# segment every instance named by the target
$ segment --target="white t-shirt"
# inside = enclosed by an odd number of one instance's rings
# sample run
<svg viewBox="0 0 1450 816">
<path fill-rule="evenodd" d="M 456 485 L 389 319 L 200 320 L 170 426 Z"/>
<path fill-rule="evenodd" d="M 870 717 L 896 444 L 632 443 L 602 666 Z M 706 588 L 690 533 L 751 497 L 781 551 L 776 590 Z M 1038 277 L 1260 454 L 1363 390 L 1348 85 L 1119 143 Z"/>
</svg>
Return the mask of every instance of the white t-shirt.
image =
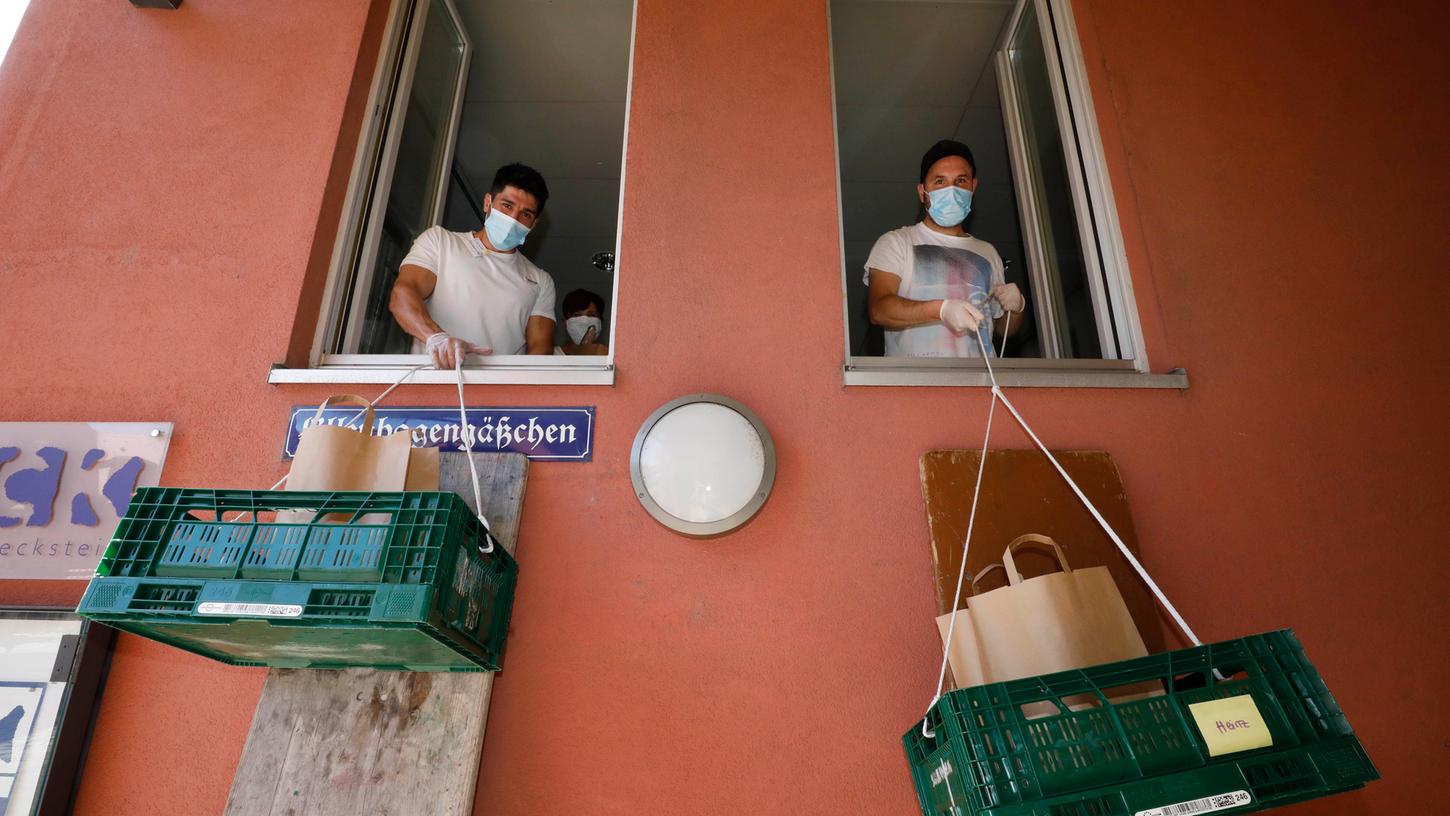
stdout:
<svg viewBox="0 0 1450 816">
<path fill-rule="evenodd" d="M 525 354 L 527 350 L 525 329 L 529 318 L 535 315 L 555 320 L 555 287 L 551 277 L 518 252 L 502 253 L 491 251 L 471 232 L 453 232 L 436 225 L 423 232 L 416 240 L 402 264 L 416 265 L 432 272 L 437 278 L 434 290 L 425 303 L 431 318 L 448 334 L 492 350 L 494 354 Z M 424 342 L 414 339 L 413 354 L 424 354 Z"/>
<path fill-rule="evenodd" d="M 980 297 L 1004 281 L 1004 268 L 999 255 L 990 244 L 971 236 L 961 237 L 942 234 L 919 223 L 885 233 L 875 243 L 867 260 L 864 280 L 869 287 L 871 268 L 900 276 L 900 284 L 896 293 L 903 298 L 922 301 L 952 298 L 971 301 L 974 291 Z M 897 331 L 885 330 L 885 356 L 932 357 L 976 357 L 983 352 L 971 334 L 956 335 L 943 323 L 935 322 Z M 986 347 L 991 350 L 992 322 L 989 316 L 980 333 Z"/>
</svg>

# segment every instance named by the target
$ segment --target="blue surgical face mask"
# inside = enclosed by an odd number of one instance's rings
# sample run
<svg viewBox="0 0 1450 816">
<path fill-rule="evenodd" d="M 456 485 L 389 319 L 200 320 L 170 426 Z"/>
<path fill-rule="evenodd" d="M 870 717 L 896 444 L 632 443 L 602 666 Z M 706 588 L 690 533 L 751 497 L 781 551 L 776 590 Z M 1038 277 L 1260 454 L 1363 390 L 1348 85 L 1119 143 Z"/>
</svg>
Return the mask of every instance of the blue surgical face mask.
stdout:
<svg viewBox="0 0 1450 816">
<path fill-rule="evenodd" d="M 489 212 L 485 220 L 484 226 L 486 234 L 492 246 L 503 253 L 514 249 L 523 243 L 530 229 L 493 207 Z"/>
<path fill-rule="evenodd" d="M 956 227 L 965 220 L 971 209 L 972 191 L 956 186 L 949 186 L 930 191 L 929 198 L 928 213 L 934 222 L 940 226 L 948 228 Z"/>
</svg>

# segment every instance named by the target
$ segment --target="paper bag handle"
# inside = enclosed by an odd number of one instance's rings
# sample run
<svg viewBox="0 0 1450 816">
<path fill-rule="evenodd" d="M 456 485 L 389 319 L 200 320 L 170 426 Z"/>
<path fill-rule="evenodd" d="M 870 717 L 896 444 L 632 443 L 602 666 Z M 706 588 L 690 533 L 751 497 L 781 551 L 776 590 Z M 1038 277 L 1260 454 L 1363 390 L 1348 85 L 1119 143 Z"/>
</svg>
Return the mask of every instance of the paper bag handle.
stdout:
<svg viewBox="0 0 1450 816">
<path fill-rule="evenodd" d="M 320 425 L 323 413 L 327 408 L 335 403 L 350 403 L 354 405 L 363 407 L 365 418 L 362 432 L 371 436 L 374 424 L 374 408 L 372 403 L 358 395 L 345 394 L 329 396 L 319 405 L 313 417 Z"/>
<path fill-rule="evenodd" d="M 1063 571 L 1068 573 L 1072 572 L 1060 545 L 1048 536 L 1037 534 L 1025 534 L 1018 537 L 1008 544 L 1003 554 L 1003 566 L 1007 573 L 1009 582 L 1013 586 L 1021 584 L 1024 580 L 1015 566 L 1014 559 L 1014 549 L 1021 545 L 1043 545 L 1051 547 Z"/>
<path fill-rule="evenodd" d="M 969 579 L 972 594 L 974 597 L 979 594 L 978 583 L 989 573 L 995 570 L 1006 570 L 1001 563 L 992 564 L 982 569 Z"/>
</svg>

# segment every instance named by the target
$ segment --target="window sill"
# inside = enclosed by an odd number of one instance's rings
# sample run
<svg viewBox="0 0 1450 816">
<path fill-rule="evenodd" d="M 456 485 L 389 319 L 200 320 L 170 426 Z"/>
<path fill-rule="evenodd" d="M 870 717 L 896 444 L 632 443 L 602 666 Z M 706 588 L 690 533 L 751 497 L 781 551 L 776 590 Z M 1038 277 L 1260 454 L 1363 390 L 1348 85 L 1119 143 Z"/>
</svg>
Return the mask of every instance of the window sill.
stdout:
<svg viewBox="0 0 1450 816">
<path fill-rule="evenodd" d="M 470 357 L 463 371 L 464 384 L 592 385 L 613 386 L 616 369 L 610 357 L 587 357 L 500 355 L 487 358 Z M 412 367 L 429 362 L 424 355 L 332 355 L 324 359 L 321 365 L 311 368 L 288 368 L 276 365 L 268 374 L 268 383 L 275 384 L 391 384 L 399 381 Z M 456 384 L 457 377 L 454 371 L 424 368 L 414 371 L 405 382 L 416 384 Z"/>
<path fill-rule="evenodd" d="M 1164 373 L 1139 372 L 1131 361 L 1105 360 L 1079 360 L 1015 359 L 996 362 L 993 368 L 998 384 L 1004 387 L 1078 388 L 1188 389 L 1187 371 L 1180 368 Z M 845 386 L 936 387 L 990 387 L 992 381 L 984 364 L 979 361 L 958 359 L 851 357 L 843 368 Z"/>
</svg>

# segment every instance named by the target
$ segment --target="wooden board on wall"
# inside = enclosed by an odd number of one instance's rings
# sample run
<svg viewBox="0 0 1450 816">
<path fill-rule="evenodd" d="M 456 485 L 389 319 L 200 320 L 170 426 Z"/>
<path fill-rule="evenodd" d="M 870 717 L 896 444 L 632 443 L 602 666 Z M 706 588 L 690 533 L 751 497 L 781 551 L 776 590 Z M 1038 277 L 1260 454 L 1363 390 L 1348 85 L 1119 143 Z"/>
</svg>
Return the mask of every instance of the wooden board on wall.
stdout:
<svg viewBox="0 0 1450 816">
<path fill-rule="evenodd" d="M 423 813 L 454 816 L 471 815 L 493 673 L 416 673 L 362 670 L 277 670 L 269 671 L 227 803 L 226 816 L 361 816 Z M 529 462 L 522 454 L 481 454 L 476 454 L 486 515 L 497 539 L 511 554 L 515 549 Z M 468 464 L 461 454 L 442 454 L 440 489 L 455 491 L 474 507 Z"/>
<path fill-rule="evenodd" d="M 1069 565 L 1076 567 L 1106 566 L 1115 580 L 1150 652 L 1163 651 L 1165 641 L 1156 603 L 1150 591 L 1049 462 L 1038 450 L 988 451 L 968 561 L 969 576 L 1000 560 L 1005 546 L 1018 535 L 1031 532 L 1047 535 L 1063 545 Z M 920 467 L 933 558 L 938 615 L 951 610 L 980 455 L 980 450 L 936 450 L 921 456 Z M 1101 451 L 1057 451 L 1053 453 L 1135 555 L 1139 549 L 1121 476 L 1110 455 Z M 1024 577 L 1030 577 L 1056 570 L 1053 560 L 1037 550 L 1028 550 L 1016 561 Z M 984 580 L 984 589 L 1001 585 L 1000 574 Z M 966 585 L 959 608 L 964 607 L 971 588 Z"/>
</svg>

